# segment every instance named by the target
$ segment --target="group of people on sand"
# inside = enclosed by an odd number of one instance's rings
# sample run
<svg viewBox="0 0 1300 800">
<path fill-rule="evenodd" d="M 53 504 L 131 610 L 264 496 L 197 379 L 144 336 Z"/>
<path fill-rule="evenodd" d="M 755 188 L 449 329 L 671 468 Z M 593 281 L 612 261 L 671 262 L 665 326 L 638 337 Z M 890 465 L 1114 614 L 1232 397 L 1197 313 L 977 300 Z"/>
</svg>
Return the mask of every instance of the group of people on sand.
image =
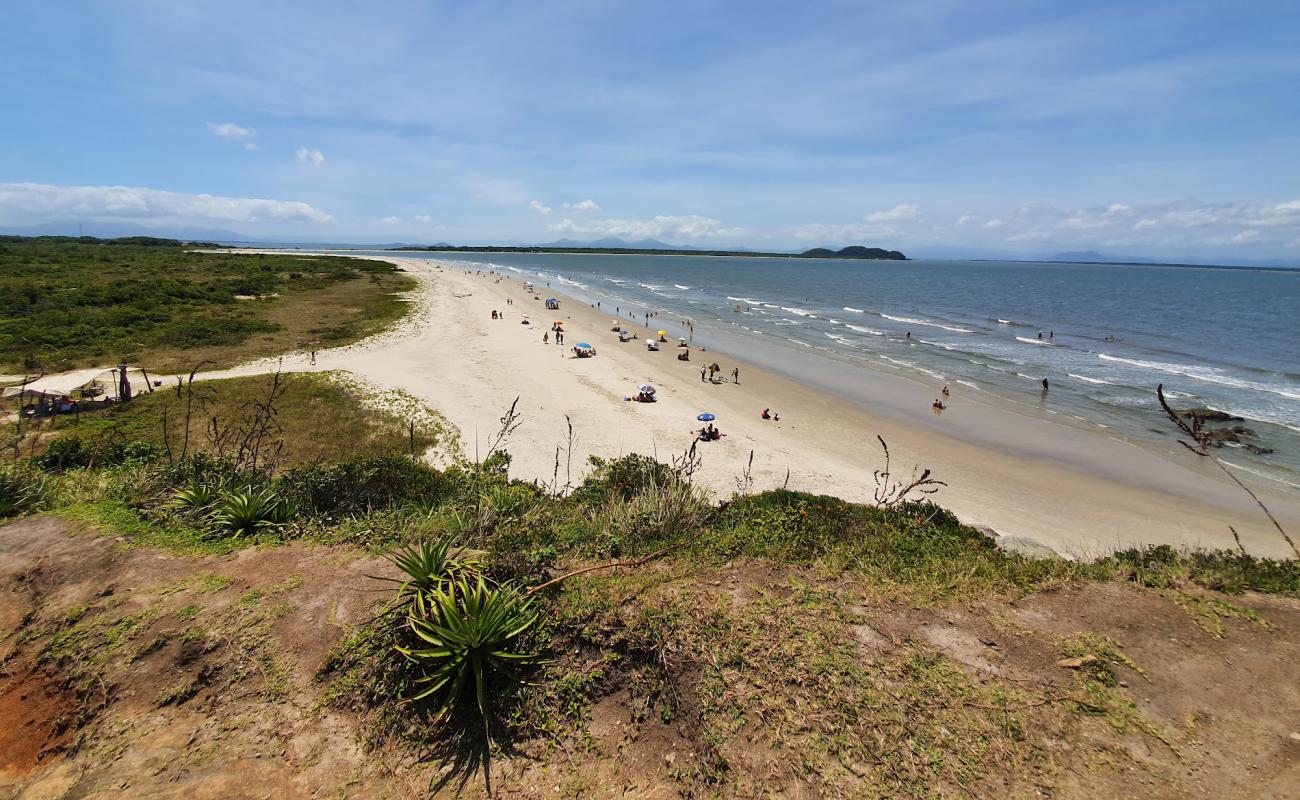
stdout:
<svg viewBox="0 0 1300 800">
<path fill-rule="evenodd" d="M 565 332 L 562 326 L 559 322 L 555 322 L 552 326 L 551 330 L 543 333 L 543 344 L 549 343 L 551 333 L 554 333 L 554 341 L 556 345 L 563 345 Z"/>
<path fill-rule="evenodd" d="M 947 409 L 947 405 L 940 398 L 936 398 L 932 404 L 932 409 L 937 413 L 941 412 Z M 942 398 L 948 398 L 950 395 L 950 391 L 947 385 L 943 385 L 941 392 Z"/>
<path fill-rule="evenodd" d="M 700 372 L 701 378 L 701 382 L 708 382 L 712 383 L 725 382 L 726 378 L 718 379 L 718 374 L 722 372 L 722 367 L 715 362 L 706 366 L 701 366 Z M 739 385 L 739 369 L 737 367 L 732 369 L 730 381 L 735 385 Z M 689 360 L 687 359 L 682 359 L 679 355 L 679 360 Z"/>
<path fill-rule="evenodd" d="M 710 422 L 703 428 L 699 431 L 699 440 L 705 442 L 718 440 L 725 435 Z"/>
</svg>

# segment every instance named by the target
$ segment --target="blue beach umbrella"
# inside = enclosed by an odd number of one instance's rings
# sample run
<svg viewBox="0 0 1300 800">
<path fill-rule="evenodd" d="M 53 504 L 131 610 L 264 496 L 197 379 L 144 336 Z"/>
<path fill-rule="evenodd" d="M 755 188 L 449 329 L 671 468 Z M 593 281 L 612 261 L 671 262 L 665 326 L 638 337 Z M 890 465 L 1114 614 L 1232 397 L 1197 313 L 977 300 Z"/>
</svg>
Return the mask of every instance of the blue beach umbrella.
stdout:
<svg viewBox="0 0 1300 800">
<path fill-rule="evenodd" d="M 697 420 L 707 422 L 715 420 L 716 418 L 714 414 L 705 412 L 707 413 L 702 413 L 697 416 Z"/>
<path fill-rule="evenodd" d="M 582 349 L 594 349 L 589 343 L 583 342 L 579 342 L 575 347 Z"/>
</svg>

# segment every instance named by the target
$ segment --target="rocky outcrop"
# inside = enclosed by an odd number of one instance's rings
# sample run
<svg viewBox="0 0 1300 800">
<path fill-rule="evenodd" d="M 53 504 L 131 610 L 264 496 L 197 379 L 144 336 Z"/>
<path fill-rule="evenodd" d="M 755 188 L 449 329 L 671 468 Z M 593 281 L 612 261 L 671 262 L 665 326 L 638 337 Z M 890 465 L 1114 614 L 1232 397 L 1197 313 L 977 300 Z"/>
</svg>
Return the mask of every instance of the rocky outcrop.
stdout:
<svg viewBox="0 0 1300 800">
<path fill-rule="evenodd" d="M 1240 425 L 1225 425 L 1221 427 L 1211 427 L 1208 423 L 1219 423 L 1242 422 L 1243 418 L 1215 409 L 1201 407 L 1174 412 L 1183 420 L 1195 424 L 1206 438 L 1208 444 L 1215 447 L 1234 446 L 1243 448 L 1257 454 L 1268 454 L 1274 451 L 1257 443 L 1258 435 L 1253 429 Z"/>
</svg>

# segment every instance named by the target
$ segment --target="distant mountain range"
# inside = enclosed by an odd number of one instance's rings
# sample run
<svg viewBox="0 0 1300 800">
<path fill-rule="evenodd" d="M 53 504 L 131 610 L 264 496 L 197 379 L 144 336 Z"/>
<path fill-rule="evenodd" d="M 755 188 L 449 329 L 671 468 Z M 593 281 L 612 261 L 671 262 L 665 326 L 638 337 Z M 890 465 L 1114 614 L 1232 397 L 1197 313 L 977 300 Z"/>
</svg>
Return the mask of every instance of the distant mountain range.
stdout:
<svg viewBox="0 0 1300 800">
<path fill-rule="evenodd" d="M 156 228 L 126 223 L 109 223 L 66 221 L 57 221 L 20 227 L 0 227 L 0 234 L 23 236 L 90 236 L 105 239 L 142 236 L 187 241 L 205 241 L 209 242 L 232 241 L 251 241 L 246 235 L 223 229 L 191 227 Z"/>
</svg>

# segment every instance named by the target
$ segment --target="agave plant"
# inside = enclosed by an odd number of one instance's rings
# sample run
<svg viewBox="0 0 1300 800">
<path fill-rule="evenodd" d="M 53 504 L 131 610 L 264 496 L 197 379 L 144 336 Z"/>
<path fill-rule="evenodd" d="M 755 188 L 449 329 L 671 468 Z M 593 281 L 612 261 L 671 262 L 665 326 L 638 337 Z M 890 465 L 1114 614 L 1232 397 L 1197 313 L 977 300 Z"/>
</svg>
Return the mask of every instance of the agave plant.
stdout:
<svg viewBox="0 0 1300 800">
<path fill-rule="evenodd" d="M 230 494 L 220 500 L 213 516 L 214 521 L 234 535 L 255 534 L 262 530 L 282 525 L 297 512 L 296 506 L 271 490 L 257 491 L 250 486 L 244 490 Z"/>
<path fill-rule="evenodd" d="M 537 622 L 530 600 L 520 596 L 513 588 L 490 586 L 480 574 L 471 580 L 461 576 L 427 592 L 414 594 L 407 617 L 409 628 L 424 646 L 407 647 L 397 646 L 397 650 L 423 670 L 423 675 L 414 681 L 419 691 L 410 699 L 418 701 L 443 691 L 438 717 L 448 713 L 472 685 L 478 709 L 486 727 L 488 719 L 488 683 L 492 673 L 508 671 L 511 666 L 538 663 L 542 656 L 518 651 L 517 639 Z"/>
<path fill-rule="evenodd" d="M 209 509 L 216 503 L 220 496 L 218 488 L 214 485 L 198 482 L 193 482 L 187 486 L 179 489 L 174 494 L 172 503 L 174 507 L 187 511 L 203 511 Z"/>
<path fill-rule="evenodd" d="M 477 567 L 476 561 L 450 555 L 451 543 L 450 538 L 435 542 L 422 541 L 387 555 L 388 560 L 405 574 L 406 579 L 384 579 L 400 582 L 399 597 L 408 599 L 413 595 L 424 594 L 443 586 L 456 577 L 474 573 Z"/>
</svg>

